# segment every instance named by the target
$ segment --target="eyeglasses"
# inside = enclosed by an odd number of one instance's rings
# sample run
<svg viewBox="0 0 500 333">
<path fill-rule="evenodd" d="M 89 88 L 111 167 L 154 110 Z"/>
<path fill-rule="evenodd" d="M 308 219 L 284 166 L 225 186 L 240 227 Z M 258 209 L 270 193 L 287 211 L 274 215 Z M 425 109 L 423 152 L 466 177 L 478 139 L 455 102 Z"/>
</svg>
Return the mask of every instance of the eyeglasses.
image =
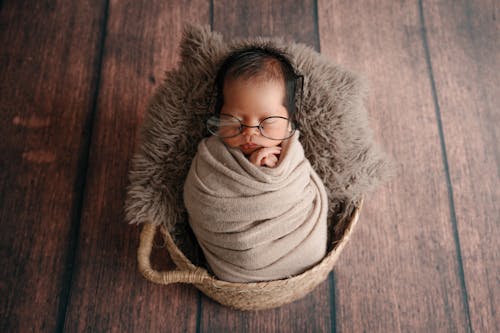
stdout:
<svg viewBox="0 0 500 333">
<path fill-rule="evenodd" d="M 261 135 L 272 140 L 284 140 L 290 138 L 294 133 L 296 129 L 295 124 L 286 117 L 276 116 L 268 117 L 260 121 L 258 125 L 254 126 L 249 126 L 242 123 L 238 118 L 225 114 L 221 114 L 218 116 L 213 116 L 208 119 L 206 123 L 208 131 L 212 134 L 222 138 L 230 138 L 235 137 L 241 134 L 245 128 L 258 128 Z"/>
</svg>

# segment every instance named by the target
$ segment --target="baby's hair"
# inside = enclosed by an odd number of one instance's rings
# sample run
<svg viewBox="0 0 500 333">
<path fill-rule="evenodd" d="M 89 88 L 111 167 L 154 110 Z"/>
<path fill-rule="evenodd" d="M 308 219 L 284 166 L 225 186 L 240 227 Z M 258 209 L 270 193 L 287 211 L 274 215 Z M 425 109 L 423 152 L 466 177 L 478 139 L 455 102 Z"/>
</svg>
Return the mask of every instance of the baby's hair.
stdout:
<svg viewBox="0 0 500 333">
<path fill-rule="evenodd" d="M 298 86 L 302 96 L 303 84 L 303 76 L 297 75 L 290 61 L 284 52 L 268 47 L 250 47 L 232 52 L 223 62 L 217 73 L 215 81 L 216 98 L 215 107 L 215 114 L 219 115 L 224 102 L 223 90 L 226 79 L 261 79 L 265 81 L 276 81 L 283 80 L 285 87 L 285 98 L 284 105 L 287 109 L 290 119 L 295 119 L 296 113 L 295 98 Z M 301 81 L 299 86 L 298 80 Z"/>
</svg>

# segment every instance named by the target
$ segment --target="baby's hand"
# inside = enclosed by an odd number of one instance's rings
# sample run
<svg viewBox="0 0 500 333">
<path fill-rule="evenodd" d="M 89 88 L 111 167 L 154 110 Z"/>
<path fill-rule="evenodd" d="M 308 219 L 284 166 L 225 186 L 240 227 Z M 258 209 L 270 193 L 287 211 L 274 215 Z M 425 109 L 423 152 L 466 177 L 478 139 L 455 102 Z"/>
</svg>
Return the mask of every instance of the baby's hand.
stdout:
<svg viewBox="0 0 500 333">
<path fill-rule="evenodd" d="M 279 155 L 281 151 L 281 147 L 277 146 L 272 147 L 267 147 L 261 148 L 255 151 L 251 154 L 249 158 L 250 162 L 257 166 L 262 166 L 273 167 L 277 164 Z"/>
</svg>

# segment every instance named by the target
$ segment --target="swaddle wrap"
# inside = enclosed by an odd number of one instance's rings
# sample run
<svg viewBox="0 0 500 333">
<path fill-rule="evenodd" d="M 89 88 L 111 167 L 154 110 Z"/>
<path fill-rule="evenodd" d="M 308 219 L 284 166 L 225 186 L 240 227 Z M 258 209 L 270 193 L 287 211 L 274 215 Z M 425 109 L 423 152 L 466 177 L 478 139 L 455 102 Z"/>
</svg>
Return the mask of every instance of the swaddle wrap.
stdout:
<svg viewBox="0 0 500 333">
<path fill-rule="evenodd" d="M 321 260 L 326 255 L 327 229 L 327 196 L 322 182 L 305 157 L 303 149 L 298 139 L 299 135 L 298 130 L 291 138 L 283 142 L 281 154 L 278 164 L 273 168 L 254 166 L 239 149 L 226 146 L 220 138 L 213 136 L 202 140 L 198 146 L 198 151 L 191 165 L 184 187 L 184 201 L 189 217 L 189 223 L 204 253 L 210 267 L 220 279 L 233 282 L 247 282 L 273 280 L 285 278 L 301 273 Z"/>
</svg>

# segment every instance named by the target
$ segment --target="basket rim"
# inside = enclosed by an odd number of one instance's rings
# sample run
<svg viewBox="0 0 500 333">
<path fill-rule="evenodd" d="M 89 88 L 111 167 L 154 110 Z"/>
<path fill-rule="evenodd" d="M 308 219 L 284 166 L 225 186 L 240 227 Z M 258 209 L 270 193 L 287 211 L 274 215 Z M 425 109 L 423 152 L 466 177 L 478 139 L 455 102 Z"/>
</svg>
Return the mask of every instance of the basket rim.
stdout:
<svg viewBox="0 0 500 333">
<path fill-rule="evenodd" d="M 203 282 L 199 283 L 192 283 L 196 286 L 202 286 L 208 283 L 215 287 L 219 287 L 239 289 L 243 286 L 250 289 L 255 288 L 279 286 L 286 282 L 291 282 L 303 279 L 308 276 L 314 274 L 328 265 L 331 261 L 335 262 L 341 252 L 348 241 L 353 230 L 359 219 L 363 202 L 362 197 L 349 218 L 349 222 L 344 231 L 341 238 L 334 242 L 334 246 L 323 258 L 323 259 L 302 273 L 292 276 L 274 280 L 250 282 L 234 282 L 222 280 L 207 271 L 204 267 L 193 264 L 184 254 L 175 243 L 165 226 L 161 225 L 159 228 L 165 240 L 169 254 L 177 267 L 182 266 L 187 266 L 187 271 L 196 271 L 200 272 L 204 275 Z M 183 262 L 179 265 L 175 258 L 176 257 L 180 258 Z"/>
</svg>

